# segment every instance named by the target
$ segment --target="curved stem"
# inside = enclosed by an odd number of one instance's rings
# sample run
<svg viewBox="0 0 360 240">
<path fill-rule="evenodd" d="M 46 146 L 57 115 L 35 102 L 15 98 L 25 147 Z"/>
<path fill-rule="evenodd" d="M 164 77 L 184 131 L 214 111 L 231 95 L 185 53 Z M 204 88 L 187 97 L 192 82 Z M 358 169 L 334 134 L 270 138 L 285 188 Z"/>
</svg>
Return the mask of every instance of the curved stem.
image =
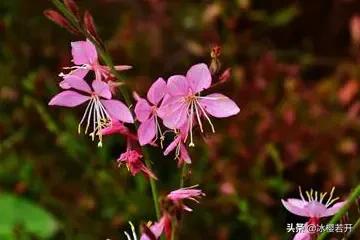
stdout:
<svg viewBox="0 0 360 240">
<path fill-rule="evenodd" d="M 356 200 L 360 195 L 360 183 L 352 192 L 348 198 L 345 204 L 332 218 L 328 224 L 336 224 L 347 211 L 351 205 L 351 204 L 355 202 Z M 321 235 L 316 239 L 319 240 L 324 240 L 325 238 L 329 233 L 328 231 L 325 231 L 321 233 Z"/>
<path fill-rule="evenodd" d="M 57 0 L 52 0 L 53 3 L 60 12 L 69 20 L 72 25 L 88 39 L 95 45 L 100 56 L 104 63 L 109 67 L 111 72 L 115 77 L 118 81 L 122 81 L 120 74 L 116 70 L 110 55 L 100 44 L 95 38 L 81 27 L 79 22 L 75 16 L 69 11 L 61 1 Z M 154 206 L 157 219 L 160 219 L 160 212 L 158 198 L 157 188 L 154 179 L 149 178 L 152 196 L 154 202 Z M 121 86 L 120 91 L 123 97 L 127 106 L 130 108 L 132 104 L 129 93 L 127 89 Z M 150 155 L 145 147 L 142 147 L 143 154 L 146 166 L 151 170 L 151 162 L 149 156 Z M 138 128 L 138 124 L 135 124 L 135 127 Z"/>
</svg>

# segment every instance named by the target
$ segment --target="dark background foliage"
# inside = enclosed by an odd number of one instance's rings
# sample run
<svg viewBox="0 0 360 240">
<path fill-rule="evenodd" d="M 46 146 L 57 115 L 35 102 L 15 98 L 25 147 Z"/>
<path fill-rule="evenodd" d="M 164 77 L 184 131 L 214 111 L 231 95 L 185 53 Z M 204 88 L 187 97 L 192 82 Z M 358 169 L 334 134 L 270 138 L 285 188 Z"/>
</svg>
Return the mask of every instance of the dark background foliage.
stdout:
<svg viewBox="0 0 360 240">
<path fill-rule="evenodd" d="M 336 194 L 344 199 L 359 181 L 360 175 L 358 148 L 360 126 L 359 77 L 359 50 L 352 42 L 349 27 L 350 18 L 360 11 L 360 2 L 355 0 L 281 1 L 240 0 L 196 1 L 135 0 L 78 0 L 81 9 L 89 9 L 93 14 L 98 30 L 116 63 L 133 65 L 133 69 L 122 74 L 125 82 L 140 94 L 145 94 L 151 83 L 160 75 L 165 78 L 174 73 L 183 73 L 193 64 L 200 62 L 210 63 L 210 48 L 215 44 L 220 45 L 222 70 L 231 67 L 232 73 L 230 80 L 214 89 L 232 97 L 241 108 L 241 113 L 235 117 L 215 121 L 216 133 L 197 137 L 196 147 L 190 151 L 194 162 L 187 174 L 186 185 L 199 184 L 208 195 L 185 218 L 179 239 L 287 239 L 291 236 L 286 231 L 286 223 L 306 222 L 301 218 L 295 218 L 281 206 L 280 198 L 298 197 L 297 186 L 327 191 L 336 186 Z M 47 20 L 41 12 L 52 7 L 50 1 L 2 0 L 0 4 L 0 197 L 0 239 L 125 239 L 123 231 L 129 228 L 127 220 L 139 225 L 155 218 L 148 183 L 142 176 L 131 177 L 125 167 L 117 169 L 115 160 L 125 148 L 123 139 L 118 136 L 106 137 L 103 148 L 98 148 L 88 137 L 77 134 L 77 125 L 83 109 L 49 108 L 46 103 L 58 91 L 59 73 L 62 67 L 71 65 L 70 42 L 80 40 Z M 158 149 L 152 148 L 152 159 L 162 195 L 178 186 L 179 171 L 172 157 L 164 158 Z M 352 223 L 359 216 L 355 206 L 348 212 Z"/>
</svg>

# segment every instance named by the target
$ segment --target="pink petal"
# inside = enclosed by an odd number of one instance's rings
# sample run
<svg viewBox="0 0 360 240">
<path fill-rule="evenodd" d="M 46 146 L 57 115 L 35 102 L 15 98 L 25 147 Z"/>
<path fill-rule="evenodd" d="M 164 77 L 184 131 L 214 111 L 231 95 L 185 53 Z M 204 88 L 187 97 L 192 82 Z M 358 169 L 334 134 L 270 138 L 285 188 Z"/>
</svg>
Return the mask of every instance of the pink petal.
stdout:
<svg viewBox="0 0 360 240">
<path fill-rule="evenodd" d="M 311 234 L 312 233 L 306 232 L 299 232 L 294 236 L 293 240 L 310 240 L 312 239 Z"/>
<path fill-rule="evenodd" d="M 69 107 L 74 107 L 79 105 L 90 99 L 90 97 L 89 96 L 85 96 L 73 91 L 67 90 L 65 91 L 63 91 L 56 95 L 50 100 L 49 105 L 53 105 Z"/>
<path fill-rule="evenodd" d="M 145 99 L 141 98 L 139 98 L 135 106 L 135 109 L 134 109 L 137 119 L 141 122 L 143 122 L 149 119 L 150 115 L 152 111 L 152 109 L 151 107 Z"/>
<path fill-rule="evenodd" d="M 86 41 L 81 41 L 73 42 L 71 43 L 72 51 L 73 61 L 76 65 L 91 64 L 96 63 L 97 61 L 97 54 L 96 47 L 88 40 Z"/>
<path fill-rule="evenodd" d="M 138 136 L 139 142 L 141 146 L 145 145 L 149 143 L 155 138 L 156 132 L 156 128 L 155 121 L 154 117 L 153 117 L 141 123 L 138 129 Z"/>
<path fill-rule="evenodd" d="M 160 237 L 164 229 L 165 224 L 164 217 L 162 217 L 159 221 L 154 224 L 149 228 L 156 238 L 157 240 Z M 144 232 L 141 236 L 140 240 L 150 240 L 150 239 Z"/>
<path fill-rule="evenodd" d="M 221 118 L 228 117 L 234 115 L 235 115 L 240 112 L 240 110 L 236 103 L 227 97 L 221 94 L 215 93 L 211 94 L 204 97 L 200 97 L 199 102 L 206 112 L 215 117 Z"/>
<path fill-rule="evenodd" d="M 287 202 L 299 208 L 304 208 L 308 203 L 307 201 L 303 201 L 302 199 L 289 198 L 288 200 L 287 198 Z"/>
<path fill-rule="evenodd" d="M 309 217 L 308 213 L 307 213 L 306 209 L 300 208 L 286 201 L 282 200 L 281 200 L 284 207 L 290 212 L 296 215 L 305 217 Z"/>
<path fill-rule="evenodd" d="M 180 149 L 180 158 L 188 164 L 191 164 L 191 159 L 187 150 L 185 146 L 183 145 L 185 144 L 181 144 Z"/>
<path fill-rule="evenodd" d="M 175 138 L 168 146 L 165 150 L 164 153 L 165 156 L 169 154 L 170 152 L 174 150 L 179 143 L 180 140 L 181 142 L 181 138 L 179 137 L 175 137 Z"/>
<path fill-rule="evenodd" d="M 326 213 L 327 209 L 325 205 L 317 201 L 310 201 L 306 206 L 305 208 L 308 213 L 309 218 L 310 217 L 314 217 L 319 218 Z"/>
<path fill-rule="evenodd" d="M 196 93 L 201 91 L 210 87 L 212 79 L 211 74 L 209 70 L 207 65 L 203 63 L 198 64 L 194 65 L 187 71 L 186 77 L 190 86 L 193 91 L 193 93 Z"/>
<path fill-rule="evenodd" d="M 326 210 L 326 212 L 320 217 L 326 217 L 331 216 L 335 214 L 343 207 L 346 202 L 347 201 L 342 201 L 344 202 L 339 202 L 335 204 L 331 207 Z"/>
<path fill-rule="evenodd" d="M 166 102 L 168 103 L 164 105 L 159 108 L 157 112 L 159 117 L 163 119 L 163 124 L 170 129 L 179 128 L 184 125 L 187 121 L 188 115 L 188 108 L 187 104 L 182 101 L 182 97 L 181 96 L 179 97 L 173 97 Z"/>
<path fill-rule="evenodd" d="M 102 81 L 98 80 L 94 80 L 92 83 L 92 88 L 93 86 L 94 91 L 97 95 L 107 99 L 111 99 L 112 96 L 110 88 L 108 84 Z"/>
<path fill-rule="evenodd" d="M 147 97 L 150 102 L 155 105 L 156 105 L 159 103 L 166 93 L 166 83 L 163 78 L 158 78 L 152 85 L 149 90 L 147 94 Z"/>
<path fill-rule="evenodd" d="M 102 105 L 103 104 L 107 111 L 110 115 L 113 118 L 120 121 L 129 123 L 133 123 L 134 121 L 131 113 L 127 106 L 120 101 L 116 100 L 101 100 Z"/>
<path fill-rule="evenodd" d="M 180 75 L 174 75 L 169 78 L 167 84 L 167 92 L 173 96 L 184 96 L 188 95 L 190 89 L 186 78 L 184 76 Z"/>
<path fill-rule="evenodd" d="M 62 74 L 66 76 L 64 76 L 64 80 L 59 83 L 59 86 L 64 89 L 68 89 L 72 87 L 67 83 L 66 78 L 70 76 L 75 76 L 84 79 L 89 70 L 84 68 L 78 68 L 74 70 L 67 74 Z"/>
<path fill-rule="evenodd" d="M 81 78 L 77 76 L 73 75 L 69 75 L 65 76 L 63 81 L 59 84 L 63 84 L 70 87 L 71 88 L 89 93 L 91 93 L 92 92 L 90 86 Z"/>
</svg>

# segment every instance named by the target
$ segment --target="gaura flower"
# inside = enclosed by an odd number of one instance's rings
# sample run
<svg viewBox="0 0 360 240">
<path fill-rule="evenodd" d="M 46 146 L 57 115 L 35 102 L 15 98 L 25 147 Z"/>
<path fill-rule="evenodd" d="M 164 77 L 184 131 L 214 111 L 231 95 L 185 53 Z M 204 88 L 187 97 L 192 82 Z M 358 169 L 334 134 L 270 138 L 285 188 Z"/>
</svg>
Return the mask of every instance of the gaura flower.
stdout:
<svg viewBox="0 0 360 240">
<path fill-rule="evenodd" d="M 82 78 L 87 74 L 89 70 L 94 71 L 96 80 L 107 80 L 111 75 L 109 67 L 101 65 L 98 60 L 98 56 L 95 45 L 91 41 L 87 39 L 86 41 L 77 41 L 71 43 L 72 51 L 72 57 L 73 57 L 72 61 L 75 65 L 75 66 L 64 68 L 73 70 L 70 73 L 66 74 L 61 73 L 59 76 L 63 77 L 71 75 L 75 75 Z M 119 71 L 131 69 L 133 67 L 126 65 L 119 65 L 114 68 Z M 63 88 L 67 88 L 71 87 L 66 82 L 62 81 L 59 85 Z"/>
<path fill-rule="evenodd" d="M 87 106 L 78 126 L 78 132 L 81 133 L 81 125 L 86 121 L 85 135 L 87 133 L 91 124 L 92 124 L 92 132 L 91 130 L 90 135 L 94 141 L 96 134 L 99 138 L 99 146 L 102 146 L 102 131 L 111 121 L 113 119 L 128 123 L 133 123 L 133 117 L 127 106 L 120 101 L 111 99 L 112 97 L 109 87 L 106 83 L 98 80 L 94 80 L 91 85 L 91 87 L 81 78 L 74 75 L 69 75 L 64 80 L 69 87 L 69 89 L 63 91 L 56 95 L 50 100 L 49 105 L 54 105 L 68 107 L 74 107 L 88 101 Z"/>
<path fill-rule="evenodd" d="M 201 117 L 205 118 L 211 126 L 212 132 L 216 131 L 209 117 L 209 115 L 219 118 L 228 117 L 237 114 L 240 110 L 236 103 L 224 95 L 217 93 L 210 94 L 206 96 L 201 96 L 200 94 L 202 90 L 208 89 L 211 85 L 212 79 L 211 74 L 206 64 L 201 63 L 192 66 L 187 72 L 186 76 L 180 75 L 171 76 L 168 80 L 167 85 L 167 94 L 169 95 L 158 110 L 158 114 L 163 120 L 165 126 L 171 129 L 179 128 L 187 122 L 189 122 L 190 140 L 189 146 L 194 146 L 192 134 L 192 130 L 194 125 L 194 121 L 198 122 L 201 132 L 203 132 L 203 127 Z"/>
<path fill-rule="evenodd" d="M 337 213 L 341 207 L 345 204 L 345 201 L 334 203 L 340 198 L 333 198 L 333 195 L 335 188 L 332 188 L 328 199 L 325 203 L 325 199 L 327 192 L 323 193 L 311 190 L 306 192 L 307 198 L 306 201 L 302 193 L 301 188 L 299 188 L 300 195 L 301 199 L 295 199 L 291 198 L 286 200 L 281 200 L 284 207 L 290 212 L 296 215 L 309 218 L 308 222 L 304 225 L 314 224 L 312 225 L 319 225 L 321 218 L 331 216 Z M 300 240 L 311 239 L 311 234 L 315 234 L 309 232 L 305 230 L 304 232 L 300 232 L 295 235 L 294 240 Z"/>
<path fill-rule="evenodd" d="M 154 142 L 160 137 L 161 141 L 163 140 L 163 137 L 159 123 L 158 112 L 158 106 L 161 101 L 166 93 L 166 82 L 162 78 L 158 78 L 152 85 L 149 90 L 147 94 L 147 100 L 143 98 L 138 98 L 135 108 L 135 113 L 137 118 L 140 122 L 140 125 L 138 129 L 138 136 L 140 145 L 145 145 Z"/>
<path fill-rule="evenodd" d="M 186 122 L 180 129 L 176 129 L 174 130 L 176 135 L 174 139 L 168 146 L 165 150 L 164 153 L 165 157 L 167 155 L 175 149 L 175 157 L 178 161 L 178 166 L 180 166 L 184 163 L 191 164 L 191 159 L 184 143 L 185 141 L 186 143 L 188 129 L 187 131 L 188 124 Z"/>
<path fill-rule="evenodd" d="M 199 199 L 203 196 L 205 196 L 205 193 L 202 192 L 202 190 L 195 188 L 199 186 L 198 185 L 194 185 L 194 186 L 183 188 L 170 192 L 167 196 L 168 197 L 166 198 L 179 205 L 186 211 L 192 212 L 192 209 L 181 202 L 186 199 L 192 200 L 198 203 L 199 203 L 198 199 Z"/>
<path fill-rule="evenodd" d="M 132 175 L 135 176 L 137 173 L 142 172 L 147 176 L 152 178 L 157 179 L 150 169 L 147 168 L 144 163 L 140 160 L 143 156 L 136 150 L 128 148 L 126 152 L 121 154 L 119 158 L 117 159 L 118 165 L 125 164 Z"/>
</svg>

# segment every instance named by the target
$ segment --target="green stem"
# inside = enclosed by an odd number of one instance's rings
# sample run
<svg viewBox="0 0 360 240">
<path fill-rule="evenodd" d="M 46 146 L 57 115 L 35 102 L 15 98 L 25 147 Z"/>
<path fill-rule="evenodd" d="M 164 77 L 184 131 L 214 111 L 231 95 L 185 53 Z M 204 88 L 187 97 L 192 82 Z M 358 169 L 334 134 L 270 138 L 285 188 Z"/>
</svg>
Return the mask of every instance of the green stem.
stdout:
<svg viewBox="0 0 360 240">
<path fill-rule="evenodd" d="M 179 188 L 183 188 L 184 186 L 184 181 L 186 170 L 186 164 L 184 163 L 181 169 L 180 175 L 180 179 Z M 176 231 L 179 225 L 180 223 L 181 225 L 181 219 L 180 221 L 180 222 L 179 222 L 175 220 L 173 220 L 173 224 L 171 225 L 173 225 L 171 235 L 171 240 L 175 240 L 176 238 Z"/>
<path fill-rule="evenodd" d="M 350 195 L 347 200 L 343 207 L 334 215 L 328 224 L 336 224 L 341 218 L 348 210 L 350 206 L 354 203 L 360 195 L 360 184 L 359 184 Z M 319 240 L 324 240 L 325 238 L 329 233 L 328 231 L 325 231 L 321 233 L 321 235 L 316 239 Z"/>
<path fill-rule="evenodd" d="M 88 39 L 95 45 L 99 54 L 101 58 L 104 62 L 110 69 L 112 74 L 116 77 L 117 80 L 121 82 L 121 78 L 120 74 L 116 70 L 112 60 L 109 53 L 101 46 L 95 38 L 86 31 L 83 30 L 79 22 L 75 16 L 71 12 L 67 10 L 66 6 L 59 0 L 52 0 L 53 3 L 62 14 L 70 21 L 72 25 Z M 149 178 L 153 201 L 154 201 L 154 206 L 157 219 L 160 219 L 160 211 L 158 199 L 158 193 L 155 181 L 153 178 Z M 132 106 L 130 95 L 128 91 L 125 87 L 121 87 L 120 92 L 129 108 Z M 151 170 L 151 163 L 148 150 L 143 146 L 142 149 L 146 166 Z M 138 128 L 138 124 L 135 124 L 135 127 Z"/>
</svg>

